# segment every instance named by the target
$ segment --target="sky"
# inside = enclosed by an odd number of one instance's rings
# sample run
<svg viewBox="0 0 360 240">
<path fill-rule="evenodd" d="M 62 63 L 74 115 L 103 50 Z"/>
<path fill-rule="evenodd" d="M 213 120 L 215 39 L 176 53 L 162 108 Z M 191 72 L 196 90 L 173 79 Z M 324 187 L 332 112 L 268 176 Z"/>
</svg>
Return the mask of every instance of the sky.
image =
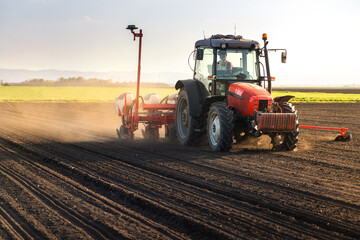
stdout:
<svg viewBox="0 0 360 240">
<path fill-rule="evenodd" d="M 0 0 L 0 69 L 21 69 L 34 70 L 53 69 L 79 71 L 137 71 L 138 40 L 134 42 L 132 35 L 126 28 L 128 24 L 135 24 L 143 30 L 142 71 L 147 73 L 160 72 L 176 72 L 187 73 L 192 77 L 191 71 L 188 65 L 188 57 L 194 48 L 195 41 L 216 34 L 234 34 L 236 25 L 236 33 L 248 39 L 256 40 L 263 44 L 261 39 L 262 33 L 267 33 L 269 42 L 268 48 L 285 48 L 288 52 L 287 64 L 281 64 L 280 53 L 270 53 L 271 75 L 276 77 L 275 85 L 304 86 L 334 86 L 348 84 L 360 84 L 360 76 L 359 63 L 360 49 L 357 45 L 360 38 L 360 0 L 245 0 L 229 0 L 225 1 L 203 0 L 94 0 Z"/>
</svg>

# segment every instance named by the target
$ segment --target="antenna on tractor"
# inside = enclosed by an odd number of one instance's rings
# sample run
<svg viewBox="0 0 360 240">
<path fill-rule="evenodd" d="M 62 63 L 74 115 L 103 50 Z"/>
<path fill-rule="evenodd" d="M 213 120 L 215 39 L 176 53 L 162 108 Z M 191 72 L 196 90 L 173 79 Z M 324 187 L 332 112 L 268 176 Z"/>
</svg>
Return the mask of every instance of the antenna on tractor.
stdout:
<svg viewBox="0 0 360 240">
<path fill-rule="evenodd" d="M 234 36 L 236 36 L 236 23 L 234 23 Z"/>
<path fill-rule="evenodd" d="M 206 39 L 204 29 L 203 32 L 204 39 Z"/>
</svg>

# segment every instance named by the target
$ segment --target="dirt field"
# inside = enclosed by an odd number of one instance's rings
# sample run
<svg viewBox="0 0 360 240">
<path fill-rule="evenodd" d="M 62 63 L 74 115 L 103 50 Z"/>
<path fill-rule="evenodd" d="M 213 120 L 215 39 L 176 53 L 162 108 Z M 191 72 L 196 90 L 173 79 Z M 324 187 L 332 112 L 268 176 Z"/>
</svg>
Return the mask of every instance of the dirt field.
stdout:
<svg viewBox="0 0 360 240">
<path fill-rule="evenodd" d="M 196 148 L 184 147 L 162 141 L 156 143 L 142 141 L 138 130 L 135 142 L 121 142 L 116 138 L 115 129 L 121 120 L 115 114 L 113 103 L 0 103 L 0 239 L 250 239 L 360 239 L 360 103 L 338 104 L 296 104 L 302 125 L 341 126 L 350 128 L 354 138 L 351 142 L 333 142 L 336 132 L 302 129 L 297 150 L 290 152 L 277 152 L 270 150 L 270 140 L 265 136 L 261 138 L 260 145 L 255 147 L 250 144 L 233 147 L 230 153 L 211 153 L 206 145 Z"/>
</svg>

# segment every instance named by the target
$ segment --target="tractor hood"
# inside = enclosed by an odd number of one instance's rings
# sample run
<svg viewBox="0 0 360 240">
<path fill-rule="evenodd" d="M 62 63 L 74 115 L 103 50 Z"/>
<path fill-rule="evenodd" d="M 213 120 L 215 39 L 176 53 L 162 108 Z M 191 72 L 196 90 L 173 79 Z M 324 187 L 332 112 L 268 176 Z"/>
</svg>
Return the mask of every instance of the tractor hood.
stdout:
<svg viewBox="0 0 360 240">
<path fill-rule="evenodd" d="M 228 93 L 228 102 L 230 106 L 236 109 L 240 115 L 249 116 L 254 116 L 254 111 L 259 111 L 264 112 L 271 108 L 273 101 L 270 93 L 265 89 L 257 85 L 252 84 L 248 83 L 232 83 L 229 88 Z"/>
</svg>

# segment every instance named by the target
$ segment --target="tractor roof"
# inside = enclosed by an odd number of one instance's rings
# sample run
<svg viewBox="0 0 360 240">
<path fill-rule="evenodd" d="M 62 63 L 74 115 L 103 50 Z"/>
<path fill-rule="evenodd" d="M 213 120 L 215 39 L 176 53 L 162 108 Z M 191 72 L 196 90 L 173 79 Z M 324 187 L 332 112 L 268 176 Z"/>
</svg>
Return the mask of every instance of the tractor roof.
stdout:
<svg viewBox="0 0 360 240">
<path fill-rule="evenodd" d="M 257 41 L 244 39 L 239 35 L 236 36 L 232 35 L 226 35 L 216 34 L 218 35 L 213 35 L 209 38 L 201 40 L 199 40 L 195 43 L 195 47 L 202 47 L 221 48 L 222 44 L 226 44 L 226 48 L 235 49 L 261 49 L 260 45 Z"/>
</svg>

